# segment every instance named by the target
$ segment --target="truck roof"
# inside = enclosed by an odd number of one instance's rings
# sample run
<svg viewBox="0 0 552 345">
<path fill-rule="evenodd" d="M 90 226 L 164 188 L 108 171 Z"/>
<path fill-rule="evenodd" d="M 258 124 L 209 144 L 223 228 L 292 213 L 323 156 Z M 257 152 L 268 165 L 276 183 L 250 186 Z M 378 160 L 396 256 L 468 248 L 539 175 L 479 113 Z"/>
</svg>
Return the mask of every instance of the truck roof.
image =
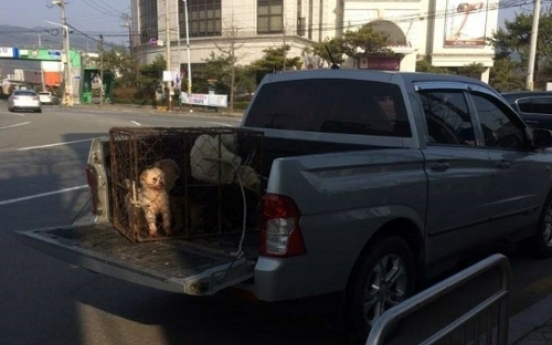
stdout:
<svg viewBox="0 0 552 345">
<path fill-rule="evenodd" d="M 476 79 L 464 76 L 434 73 L 389 71 L 364 70 L 352 69 L 317 69 L 315 70 L 309 70 L 289 71 L 269 74 L 264 78 L 267 78 L 266 82 L 276 82 L 290 80 L 297 80 L 309 78 L 341 78 L 364 79 L 378 81 L 385 81 L 398 80 L 395 78 L 399 78 L 406 82 L 429 82 L 433 81 L 454 82 L 462 82 L 480 85 L 486 87 L 490 87 L 488 84 Z"/>
</svg>

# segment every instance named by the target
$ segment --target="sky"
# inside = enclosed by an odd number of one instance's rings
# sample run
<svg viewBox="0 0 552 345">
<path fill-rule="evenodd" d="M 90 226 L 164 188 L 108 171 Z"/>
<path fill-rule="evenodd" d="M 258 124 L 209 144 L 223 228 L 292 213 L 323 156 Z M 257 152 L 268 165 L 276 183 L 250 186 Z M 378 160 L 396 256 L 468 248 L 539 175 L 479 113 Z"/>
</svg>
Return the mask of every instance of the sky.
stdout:
<svg viewBox="0 0 552 345">
<path fill-rule="evenodd" d="M 130 0 L 67 0 L 67 22 L 79 30 L 96 37 L 101 33 L 108 41 L 120 43 L 128 39 L 128 29 L 121 26 L 123 22 L 121 18 L 122 13 L 130 14 Z M 51 0 L 1 0 L 3 11 L 0 11 L 0 24 L 14 25 L 31 28 L 37 26 L 49 26 L 45 19 L 59 24 L 61 15 L 59 7 L 48 8 L 47 4 L 51 4 Z M 504 19 L 512 19 L 516 11 L 528 11 L 532 9 L 531 1 L 526 1 L 529 5 L 499 10 L 499 26 L 503 23 Z M 512 0 L 500 0 L 501 4 Z"/>
<path fill-rule="evenodd" d="M 121 26 L 123 22 L 121 18 L 123 13 L 130 15 L 130 0 L 66 0 L 66 10 L 67 22 L 79 30 L 96 37 L 101 33 L 106 39 L 115 42 L 122 42 L 128 39 L 128 29 Z M 2 9 L 0 12 L 0 24 L 7 25 L 14 25 L 29 28 L 40 26 L 56 28 L 55 26 L 46 22 L 45 20 L 57 23 L 61 23 L 61 12 L 60 7 L 56 6 L 50 8 L 46 5 L 51 5 L 52 0 L 0 0 L 2 4 Z"/>
</svg>

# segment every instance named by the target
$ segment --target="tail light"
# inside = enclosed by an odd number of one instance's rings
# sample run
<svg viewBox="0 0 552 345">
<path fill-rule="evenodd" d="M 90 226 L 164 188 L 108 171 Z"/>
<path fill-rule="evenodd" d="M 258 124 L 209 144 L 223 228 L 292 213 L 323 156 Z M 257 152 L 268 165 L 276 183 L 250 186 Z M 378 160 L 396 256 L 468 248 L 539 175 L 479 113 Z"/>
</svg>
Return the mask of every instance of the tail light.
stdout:
<svg viewBox="0 0 552 345">
<path fill-rule="evenodd" d="M 19 97 L 17 96 L 13 96 L 13 100 L 19 100 Z"/>
<path fill-rule="evenodd" d="M 89 186 L 91 194 L 92 202 L 92 213 L 95 215 L 100 215 L 98 195 L 98 191 L 97 178 L 94 167 L 92 165 L 88 164 L 85 169 L 86 172 L 87 182 Z"/>
<path fill-rule="evenodd" d="M 289 197 L 280 195 L 268 194 L 264 196 L 262 203 L 262 218 L 260 226 L 260 255 L 276 257 L 288 257 L 302 255 L 306 253 L 306 251 L 299 224 L 301 214 L 299 209 L 295 202 Z"/>
</svg>

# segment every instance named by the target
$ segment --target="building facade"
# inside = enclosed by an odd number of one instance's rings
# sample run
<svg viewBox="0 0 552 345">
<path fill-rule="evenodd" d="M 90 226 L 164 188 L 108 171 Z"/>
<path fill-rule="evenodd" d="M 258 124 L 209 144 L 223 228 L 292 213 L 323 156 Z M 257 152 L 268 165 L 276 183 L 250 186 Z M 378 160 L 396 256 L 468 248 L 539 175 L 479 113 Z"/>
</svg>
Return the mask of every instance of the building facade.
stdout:
<svg viewBox="0 0 552 345">
<path fill-rule="evenodd" d="M 312 57 L 305 55 L 305 48 L 313 43 L 340 36 L 347 30 L 356 31 L 364 24 L 372 23 L 374 28 L 387 34 L 389 38 L 389 47 L 393 52 L 392 56 L 369 56 L 356 61 L 348 60 L 346 67 L 390 70 L 415 71 L 416 61 L 428 57 L 433 65 L 444 67 L 461 67 L 475 62 L 483 64 L 487 69 L 481 76 L 482 81 L 488 81 L 488 68 L 492 66 L 494 53 L 486 40 L 498 26 L 498 0 L 278 0 L 131 0 L 133 40 L 132 44 L 141 63 L 151 63 L 159 53 L 166 57 L 167 41 L 170 41 L 170 62 L 172 70 L 178 70 L 179 64 L 187 64 L 185 5 L 187 5 L 191 63 L 202 63 L 213 54 L 217 55 L 233 46 L 239 63 L 244 65 L 263 57 L 265 48 L 275 48 L 287 43 L 291 48 L 288 56 L 302 56 L 305 68 L 312 68 Z M 163 46 L 157 45 L 162 40 Z"/>
</svg>

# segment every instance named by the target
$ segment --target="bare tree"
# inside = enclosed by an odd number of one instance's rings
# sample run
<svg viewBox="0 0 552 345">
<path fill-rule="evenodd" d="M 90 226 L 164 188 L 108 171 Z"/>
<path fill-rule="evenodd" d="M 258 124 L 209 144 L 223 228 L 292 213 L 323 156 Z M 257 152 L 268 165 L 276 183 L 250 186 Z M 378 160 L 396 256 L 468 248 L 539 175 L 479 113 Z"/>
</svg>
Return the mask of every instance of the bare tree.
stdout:
<svg viewBox="0 0 552 345">
<path fill-rule="evenodd" d="M 223 44 L 215 43 L 215 45 L 219 51 L 225 55 L 230 61 L 230 97 L 229 107 L 231 112 L 233 111 L 234 103 L 235 77 L 236 65 L 238 61 L 244 57 L 236 55 L 236 51 L 243 47 L 244 43 L 239 43 L 240 39 L 240 34 L 241 28 L 237 26 L 234 20 L 234 13 L 232 12 L 230 23 L 226 23 L 223 28 Z"/>
</svg>

